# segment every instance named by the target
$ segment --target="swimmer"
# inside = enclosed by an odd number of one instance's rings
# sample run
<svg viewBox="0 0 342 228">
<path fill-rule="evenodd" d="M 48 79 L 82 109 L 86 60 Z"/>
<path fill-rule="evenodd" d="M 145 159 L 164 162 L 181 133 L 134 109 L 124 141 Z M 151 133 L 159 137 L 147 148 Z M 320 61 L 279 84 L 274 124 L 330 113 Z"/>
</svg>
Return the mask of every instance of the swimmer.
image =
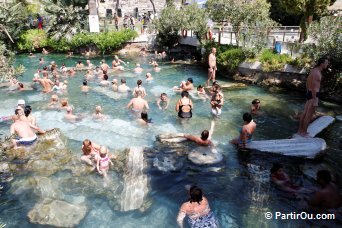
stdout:
<svg viewBox="0 0 342 228">
<path fill-rule="evenodd" d="M 58 79 L 56 80 L 55 81 L 53 88 L 52 86 L 52 91 L 57 91 L 61 89 L 60 86 L 62 83 L 60 83 Z"/>
<path fill-rule="evenodd" d="M 35 54 L 34 56 L 32 52 L 30 52 L 28 57 L 35 57 Z"/>
<path fill-rule="evenodd" d="M 42 54 L 46 55 L 50 53 L 44 48 L 43 47 Z"/>
<path fill-rule="evenodd" d="M 126 81 L 125 79 L 121 79 L 121 85 L 119 85 L 118 90 L 119 93 L 125 93 L 130 91 L 130 88 L 126 85 Z"/>
<path fill-rule="evenodd" d="M 48 79 L 48 69 L 45 65 L 45 67 L 43 67 L 42 75 L 47 77 Z"/>
<path fill-rule="evenodd" d="M 112 84 L 112 89 L 115 93 L 116 92 L 118 91 L 118 83 L 117 79 L 113 79 Z"/>
<path fill-rule="evenodd" d="M 201 85 L 200 84 L 197 88 L 197 94 L 199 97 L 200 98 L 204 100 L 204 101 L 209 98 L 209 97 L 206 92 L 203 86 Z"/>
<path fill-rule="evenodd" d="M 201 135 L 200 137 L 188 134 L 184 134 L 184 138 L 185 138 L 196 143 L 201 146 L 214 146 L 213 142 L 211 140 L 212 136 L 214 131 L 215 123 L 213 120 L 211 123 L 211 127 L 209 131 L 207 130 L 202 131 Z"/>
<path fill-rule="evenodd" d="M 68 52 L 66 57 L 72 57 L 73 56 L 73 52 L 70 51 Z"/>
<path fill-rule="evenodd" d="M 60 68 L 60 70 L 63 74 L 67 73 L 67 66 L 66 68 L 65 64 L 64 62 Z"/>
<path fill-rule="evenodd" d="M 136 67 L 134 70 L 135 73 L 141 73 L 143 70 L 143 68 L 141 68 L 139 62 L 138 64 L 137 62 Z"/>
<path fill-rule="evenodd" d="M 90 60 L 86 60 L 87 67 L 92 68 L 93 68 L 93 65 Z"/>
<path fill-rule="evenodd" d="M 15 149 L 19 146 L 21 145 L 23 146 L 27 146 L 31 145 L 37 140 L 37 136 L 36 135 L 32 130 L 33 129 L 37 131 L 42 134 L 46 132 L 42 130 L 35 126 L 34 126 L 28 122 L 21 120 L 20 116 L 24 115 L 23 111 L 19 109 L 15 109 L 15 115 L 11 116 L 14 123 L 11 125 L 10 130 L 11 135 L 15 135 L 15 134 L 19 137 L 16 139 L 12 139 L 12 142 Z"/>
<path fill-rule="evenodd" d="M 157 101 L 157 105 L 160 110 L 166 110 L 168 108 L 170 101 L 166 93 L 162 93 Z"/>
<path fill-rule="evenodd" d="M 69 121 L 78 121 L 82 119 L 82 118 L 83 117 L 79 116 L 73 114 L 73 111 L 72 106 L 71 108 L 70 106 L 66 108 L 66 112 L 67 112 L 64 116 L 65 119 Z"/>
<path fill-rule="evenodd" d="M 25 91 L 24 84 L 20 82 L 18 84 L 18 90 L 21 91 Z"/>
<path fill-rule="evenodd" d="M 87 70 L 87 72 L 84 76 L 85 79 L 89 81 L 90 80 L 94 77 L 93 76 L 92 70 Z"/>
<path fill-rule="evenodd" d="M 51 109 L 59 109 L 61 105 L 60 105 L 58 96 L 54 94 L 54 95 L 51 96 L 51 100 L 49 104 L 48 103 L 48 108 Z"/>
<path fill-rule="evenodd" d="M 77 73 L 76 72 L 74 68 L 70 68 L 68 71 L 69 76 L 73 76 Z"/>
<path fill-rule="evenodd" d="M 99 152 L 99 156 L 97 158 L 97 170 L 99 173 L 99 174 L 103 175 L 104 178 L 107 178 L 107 173 L 109 169 L 109 166 L 112 165 L 113 167 L 113 163 L 109 157 L 107 148 L 103 146 L 101 146 Z"/>
<path fill-rule="evenodd" d="M 88 86 L 88 83 L 86 79 L 85 81 L 84 79 L 83 84 L 80 88 L 81 88 L 81 91 L 86 93 L 90 91 L 89 90 L 92 88 Z"/>
<path fill-rule="evenodd" d="M 149 82 L 153 80 L 153 78 L 151 74 L 152 73 L 147 73 L 146 76 L 146 81 Z"/>
<path fill-rule="evenodd" d="M 148 118 L 148 116 L 147 112 L 143 111 L 141 114 L 141 118 L 138 119 L 138 122 L 144 125 L 146 125 L 150 123 L 152 123 L 151 119 Z"/>
<path fill-rule="evenodd" d="M 260 100 L 258 99 L 254 99 L 252 102 L 252 104 L 250 108 L 250 113 L 253 114 L 259 114 L 260 108 L 261 110 Z"/>
<path fill-rule="evenodd" d="M 217 228 L 219 227 L 218 223 L 215 217 L 210 208 L 207 198 L 203 196 L 202 190 L 196 186 L 192 186 L 189 191 L 190 198 L 188 202 L 183 203 L 179 210 L 177 218 L 178 227 L 183 228 L 183 222 L 185 217 L 188 216 L 188 222 L 191 228 L 197 227 L 200 228 L 204 227 Z"/>
<path fill-rule="evenodd" d="M 186 82 L 184 81 L 181 82 L 180 87 L 174 87 L 173 90 L 177 92 L 187 91 L 189 92 L 193 91 L 194 87 L 193 83 L 193 79 L 192 78 L 188 78 Z"/>
<path fill-rule="evenodd" d="M 160 72 L 161 68 L 159 68 L 157 63 L 156 62 L 153 66 L 153 70 L 156 72 Z"/>
<path fill-rule="evenodd" d="M 178 117 L 182 118 L 186 118 L 187 119 L 192 117 L 192 114 L 193 104 L 190 98 L 189 99 L 189 94 L 187 91 L 183 91 L 181 94 L 182 99 L 179 99 L 176 105 L 175 109 L 178 113 Z"/>
<path fill-rule="evenodd" d="M 245 148 L 246 144 L 251 142 L 252 140 L 252 136 L 254 132 L 256 129 L 256 123 L 254 122 L 250 113 L 244 113 L 243 116 L 244 125 L 242 127 L 240 131 L 240 136 L 230 141 L 230 143 L 237 145 L 241 148 Z"/>
<path fill-rule="evenodd" d="M 36 126 L 36 117 L 31 114 L 32 110 L 31 106 L 27 105 L 26 107 L 25 105 L 24 111 L 24 115 L 21 116 L 21 119 L 33 125 L 34 126 Z"/>
<path fill-rule="evenodd" d="M 321 186 L 320 190 L 316 191 L 311 199 L 308 203 L 310 207 L 310 208 L 319 213 L 324 212 L 328 210 L 335 209 L 341 207 L 342 201 L 342 200 L 338 186 L 332 181 L 331 175 L 329 171 L 327 170 L 321 170 L 317 172 L 317 183 Z"/>
<path fill-rule="evenodd" d="M 106 74 L 108 72 L 109 66 L 105 61 L 104 58 L 101 62 L 101 68 L 104 74 Z"/>
<path fill-rule="evenodd" d="M 106 74 L 103 75 L 103 80 L 100 81 L 99 85 L 103 87 L 109 86 L 110 84 L 110 82 L 108 80 L 108 75 Z"/>
<path fill-rule="evenodd" d="M 75 67 L 75 68 L 79 69 L 80 68 L 84 68 L 84 65 L 81 60 L 79 61 L 78 62 Z"/>
<path fill-rule="evenodd" d="M 43 58 L 39 58 L 39 65 L 43 65 L 45 63 Z"/>
<path fill-rule="evenodd" d="M 93 113 L 93 118 L 98 120 L 102 120 L 106 118 L 106 116 L 102 114 L 102 107 L 100 106 L 96 106 L 95 111 L 94 115 Z"/>
<path fill-rule="evenodd" d="M 97 65 L 94 72 L 94 76 L 96 77 L 103 77 L 102 74 L 103 76 L 103 72 L 102 69 L 98 66 Z"/>
<path fill-rule="evenodd" d="M 17 109 L 22 109 L 20 110 L 24 111 L 26 105 L 24 104 L 26 104 L 25 100 L 21 99 L 19 101 L 18 99 L 17 105 Z"/>
<path fill-rule="evenodd" d="M 68 81 L 66 80 L 65 79 L 62 85 L 61 84 L 61 89 L 65 91 L 67 90 L 68 86 Z"/>
<path fill-rule="evenodd" d="M 217 89 L 215 94 L 212 96 L 210 104 L 211 104 L 211 111 L 212 115 L 216 116 L 217 117 L 222 114 L 221 113 L 222 107 L 224 103 L 224 101 L 221 91 L 220 93 L 220 89 Z"/>
<path fill-rule="evenodd" d="M 164 51 L 162 51 L 161 56 L 164 60 L 167 56 L 166 52 Z"/>
<path fill-rule="evenodd" d="M 46 75 L 42 77 L 44 78 L 43 79 L 37 78 L 36 77 L 32 80 L 35 82 L 39 82 L 43 88 L 42 92 L 44 93 L 48 93 L 52 91 L 52 86 L 55 84 L 49 79 L 48 79 Z"/>
<path fill-rule="evenodd" d="M 97 143 L 92 143 L 89 139 L 85 139 L 82 144 L 82 148 L 81 149 L 83 153 L 83 154 L 81 157 L 81 161 L 93 167 L 93 169 L 94 171 L 96 167 L 95 164 L 96 157 L 99 156 L 100 145 L 96 144 Z"/>
<path fill-rule="evenodd" d="M 61 99 L 60 104 L 61 102 L 61 109 L 65 109 L 65 111 L 68 107 L 72 107 L 70 106 L 69 105 L 69 104 L 67 100 L 68 99 L 63 98 L 65 99 Z"/>
<path fill-rule="evenodd" d="M 284 172 L 283 167 L 282 165 L 278 163 L 274 163 L 270 171 L 271 175 L 271 181 L 281 188 L 284 191 L 292 193 L 298 192 L 300 189 L 300 187 L 292 183 L 288 175 Z"/>
<path fill-rule="evenodd" d="M 149 107 L 147 101 L 142 98 L 142 92 L 140 91 L 137 92 L 137 97 L 132 99 L 130 99 L 132 100 L 128 103 L 127 108 L 130 108 L 132 105 L 132 110 L 136 112 L 142 112 L 145 108 L 145 110 L 147 109 L 148 111 Z"/>
<path fill-rule="evenodd" d="M 132 95 L 135 97 L 137 97 L 137 92 L 140 91 L 141 91 L 142 95 L 141 97 L 143 98 L 147 95 L 145 90 L 143 86 L 142 88 L 142 80 L 138 80 L 137 83 L 137 87 L 134 88 Z"/>
</svg>

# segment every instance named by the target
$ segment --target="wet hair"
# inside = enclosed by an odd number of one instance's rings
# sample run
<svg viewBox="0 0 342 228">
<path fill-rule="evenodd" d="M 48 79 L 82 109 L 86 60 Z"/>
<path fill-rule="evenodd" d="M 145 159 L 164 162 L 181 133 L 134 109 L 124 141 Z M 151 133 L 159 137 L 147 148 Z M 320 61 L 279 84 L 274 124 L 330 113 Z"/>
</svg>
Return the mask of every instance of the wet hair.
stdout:
<svg viewBox="0 0 342 228">
<path fill-rule="evenodd" d="M 217 81 L 213 81 L 212 86 L 217 85 L 218 85 L 218 82 Z"/>
<path fill-rule="evenodd" d="M 197 88 L 198 91 L 200 89 L 204 87 L 201 85 L 200 84 Z"/>
<path fill-rule="evenodd" d="M 24 112 L 24 113 L 27 118 L 30 114 L 32 110 L 31 106 L 27 105 L 26 107 L 25 105 Z"/>
<path fill-rule="evenodd" d="M 121 83 L 126 83 L 126 80 L 125 79 L 121 79 Z"/>
<path fill-rule="evenodd" d="M 42 70 L 47 70 L 47 66 L 46 66 L 42 68 L 44 69 Z"/>
<path fill-rule="evenodd" d="M 317 62 L 316 67 L 322 65 L 320 64 L 324 64 L 327 59 L 328 61 L 328 58 L 326 57 L 322 57 L 320 58 L 319 58 Z"/>
<path fill-rule="evenodd" d="M 247 112 L 243 114 L 243 120 L 248 123 L 250 123 L 252 120 L 252 115 L 249 113 Z"/>
<path fill-rule="evenodd" d="M 209 131 L 208 130 L 204 130 L 203 132 L 202 130 L 201 137 L 202 140 L 207 140 L 209 136 Z"/>
<path fill-rule="evenodd" d="M 42 58 L 39 58 L 39 61 L 42 61 Z"/>
<path fill-rule="evenodd" d="M 89 139 L 85 139 L 82 144 L 83 144 L 83 146 L 82 150 L 86 150 L 85 151 L 86 154 L 90 154 L 92 149 L 91 146 L 92 144 L 90 140 Z"/>
<path fill-rule="evenodd" d="M 81 62 L 83 61 L 78 61 L 79 64 L 83 63 Z"/>
<path fill-rule="evenodd" d="M 165 93 L 161 93 L 161 96 L 167 96 L 167 94 Z"/>
<path fill-rule="evenodd" d="M 23 114 L 21 109 L 17 108 L 16 110 L 15 108 L 15 115 L 22 115 Z"/>
<path fill-rule="evenodd" d="M 83 83 L 84 86 L 87 86 L 87 80 L 84 80 Z"/>
<path fill-rule="evenodd" d="M 189 93 L 187 91 L 183 91 L 181 94 L 182 97 L 189 97 Z"/>
<path fill-rule="evenodd" d="M 141 115 L 141 119 L 145 121 L 147 123 L 149 123 L 148 115 L 147 112 L 142 112 Z"/>
<path fill-rule="evenodd" d="M 196 186 L 192 186 L 189 191 L 190 191 L 190 203 L 195 202 L 197 202 L 199 205 L 200 203 L 203 199 L 202 190 Z"/>
<path fill-rule="evenodd" d="M 270 170 L 271 174 L 273 174 L 279 170 L 280 169 L 284 167 L 279 163 L 273 163 L 273 165 L 271 169 Z"/>
<path fill-rule="evenodd" d="M 103 78 L 105 79 L 103 80 L 108 80 L 108 75 L 106 74 L 104 74 Z"/>
<path fill-rule="evenodd" d="M 260 100 L 258 99 L 254 99 L 252 102 L 252 104 L 256 104 L 260 103 Z"/>
<path fill-rule="evenodd" d="M 24 84 L 22 83 L 18 83 L 18 84 L 20 88 L 24 88 Z"/>
<path fill-rule="evenodd" d="M 193 83 L 193 79 L 192 78 L 189 78 L 186 80 L 190 82 Z"/>
<path fill-rule="evenodd" d="M 319 170 L 317 173 L 317 179 L 321 179 L 322 180 L 326 183 L 327 183 L 327 184 L 331 182 L 332 178 L 331 177 L 330 171 L 326 170 Z"/>
<path fill-rule="evenodd" d="M 137 83 L 138 87 L 142 84 L 142 80 L 138 80 Z"/>
</svg>

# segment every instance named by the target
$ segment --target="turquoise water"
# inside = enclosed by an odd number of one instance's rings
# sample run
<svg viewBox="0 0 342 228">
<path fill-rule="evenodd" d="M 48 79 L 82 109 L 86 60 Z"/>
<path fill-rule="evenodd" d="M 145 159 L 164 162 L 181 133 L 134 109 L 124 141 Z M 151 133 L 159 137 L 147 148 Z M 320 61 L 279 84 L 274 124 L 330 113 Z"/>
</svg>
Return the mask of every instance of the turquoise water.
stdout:
<svg viewBox="0 0 342 228">
<path fill-rule="evenodd" d="M 298 212 L 303 211 L 301 203 L 290 196 L 279 191 L 269 184 L 268 171 L 274 162 L 282 162 L 290 175 L 303 182 L 305 186 L 313 186 L 314 171 L 322 167 L 329 168 L 337 174 L 341 174 L 341 122 L 336 122 L 320 136 L 326 140 L 329 147 L 327 156 L 319 161 L 315 161 L 260 154 L 241 154 L 227 142 L 237 135 L 242 122 L 242 114 L 249 109 L 250 102 L 256 98 L 261 99 L 264 115 L 256 117 L 257 129 L 254 139 L 270 139 L 287 138 L 295 132 L 298 123 L 289 117 L 301 110 L 305 101 L 301 95 L 294 92 L 279 91 L 275 92 L 250 85 L 247 89 L 239 89 L 224 91 L 225 99 L 221 117 L 217 119 L 213 140 L 224 157 L 223 171 L 217 172 L 202 171 L 202 167 L 195 167 L 185 160 L 182 169 L 176 172 L 162 172 L 150 166 L 146 169 L 149 182 L 148 200 L 152 205 L 145 211 L 120 212 L 114 205 L 113 201 L 108 194 L 101 193 L 102 179 L 94 173 L 84 177 L 75 177 L 67 171 L 61 171 L 49 176 L 50 180 L 59 184 L 58 189 L 63 192 L 66 199 L 71 198 L 84 197 L 88 212 L 78 227 L 176 227 L 176 218 L 179 207 L 188 197 L 184 186 L 188 184 L 196 184 L 203 189 L 222 227 L 287 227 L 301 224 L 305 226 L 320 223 L 296 220 L 266 220 L 263 214 L 267 211 Z M 190 121 L 180 122 L 173 108 L 180 96 L 172 91 L 172 86 L 178 86 L 181 81 L 193 77 L 195 86 L 205 83 L 207 72 L 198 66 L 182 65 L 173 65 L 160 62 L 162 70 L 156 74 L 147 63 L 149 59 L 128 57 L 121 57 L 129 62 L 127 69 L 134 69 L 135 62 L 139 62 L 146 71 L 138 76 L 130 70 L 123 72 L 111 74 L 109 80 L 125 77 L 129 88 L 135 88 L 137 79 L 141 79 L 148 95 L 146 98 L 150 105 L 149 115 L 153 123 L 147 127 L 139 125 L 135 120 L 135 116 L 125 107 L 131 98 L 131 94 L 125 95 L 114 94 L 111 98 L 95 91 L 84 94 L 79 89 L 85 72 L 79 72 L 73 77 L 68 78 L 68 93 L 58 96 L 68 98 L 69 103 L 74 106 L 74 113 L 81 114 L 85 117 L 81 122 L 70 123 L 63 121 L 63 112 L 46 109 L 51 96 L 34 91 L 10 93 L 1 89 L 1 99 L 0 116 L 11 115 L 18 99 L 25 99 L 33 108 L 33 113 L 37 118 L 39 126 L 44 129 L 59 127 L 67 140 L 68 149 L 76 158 L 81 155 L 80 147 L 83 139 L 88 138 L 99 144 L 107 146 L 114 151 L 135 146 L 153 147 L 156 134 L 183 132 L 199 135 L 202 130 L 210 128 L 211 116 L 209 102 L 198 99 L 193 99 L 194 104 L 193 117 Z M 37 226 L 30 223 L 27 214 L 40 198 L 29 188 L 18 192 L 14 186 L 19 186 L 34 174 L 19 170 L 10 184 L 5 185 L 1 193 L 0 212 L 0 221 L 11 227 L 24 227 Z M 28 58 L 24 56 L 17 56 L 17 64 L 22 63 L 27 69 L 21 81 L 31 81 L 34 73 L 40 68 L 38 58 Z M 54 59 L 59 66 L 64 63 L 68 66 L 74 66 L 81 57 L 65 58 L 61 55 L 42 56 L 47 63 Z M 161 92 L 166 92 L 171 100 L 168 110 L 160 111 L 156 104 L 157 99 Z M 103 122 L 94 121 L 91 116 L 95 111 L 95 105 L 101 105 L 104 113 L 109 117 Z M 333 113 L 341 113 L 341 106 L 325 102 L 320 107 L 319 111 Z M 7 134 L 10 123 L 0 123 L 0 133 Z M 150 83 L 145 83 L 145 72 L 151 72 L 155 79 Z M 111 170 L 110 179 L 119 182 L 118 174 Z M 82 180 L 90 182 L 85 190 L 80 188 Z M 94 80 L 89 83 L 91 87 L 96 88 L 98 81 Z M 99 65 L 100 57 L 91 60 L 95 65 Z M 77 160 L 73 162 L 78 166 L 84 166 Z M 112 57 L 106 57 L 107 63 L 111 62 Z M 227 81 L 221 77 L 220 81 Z M 333 225 L 337 223 L 324 223 Z"/>
</svg>

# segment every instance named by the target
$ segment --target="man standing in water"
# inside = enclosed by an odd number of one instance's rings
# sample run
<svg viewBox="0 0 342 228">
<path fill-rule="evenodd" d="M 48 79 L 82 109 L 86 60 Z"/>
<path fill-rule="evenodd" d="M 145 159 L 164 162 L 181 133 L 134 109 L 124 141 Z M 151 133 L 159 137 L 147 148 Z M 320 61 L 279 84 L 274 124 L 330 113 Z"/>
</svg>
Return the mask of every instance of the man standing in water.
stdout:
<svg viewBox="0 0 342 228">
<path fill-rule="evenodd" d="M 321 72 L 325 69 L 327 68 L 328 64 L 329 64 L 328 59 L 323 57 L 319 59 L 316 66 L 311 70 L 309 75 L 307 79 L 306 86 L 307 90 L 306 97 L 306 102 L 304 110 L 300 118 L 298 133 L 301 136 L 306 137 L 310 134 L 307 131 L 308 126 L 315 112 L 318 105 L 318 99 L 320 96 L 320 91 L 319 93 L 322 75 Z"/>
<path fill-rule="evenodd" d="M 35 82 L 39 82 L 43 88 L 42 92 L 47 93 L 51 92 L 52 88 L 52 86 L 55 84 L 49 79 L 48 78 L 46 74 L 45 76 L 44 74 L 43 79 L 39 78 L 40 77 L 36 77 L 32 80 Z"/>
<path fill-rule="evenodd" d="M 212 48 L 211 54 L 209 56 L 208 61 L 209 65 L 208 74 L 207 86 L 209 86 L 210 80 L 212 80 L 214 82 L 216 79 L 215 80 L 217 68 L 216 65 L 216 48 Z"/>
<path fill-rule="evenodd" d="M 145 110 L 150 108 L 149 107 L 147 101 L 142 98 L 142 93 L 141 91 L 137 91 L 136 96 L 137 94 L 137 97 L 132 99 L 127 106 L 127 108 L 130 108 L 132 105 L 132 110 L 135 112 L 142 112 L 145 108 Z"/>
</svg>

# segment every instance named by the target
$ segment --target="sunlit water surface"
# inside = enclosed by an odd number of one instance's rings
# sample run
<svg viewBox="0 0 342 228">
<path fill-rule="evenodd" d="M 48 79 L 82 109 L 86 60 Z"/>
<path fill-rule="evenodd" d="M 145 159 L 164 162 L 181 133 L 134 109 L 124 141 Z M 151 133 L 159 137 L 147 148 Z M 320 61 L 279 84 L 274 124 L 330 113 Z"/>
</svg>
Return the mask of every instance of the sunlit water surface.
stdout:
<svg viewBox="0 0 342 228">
<path fill-rule="evenodd" d="M 252 100 L 256 98 L 261 100 L 264 114 L 255 118 L 257 129 L 253 139 L 270 139 L 287 138 L 297 130 L 297 122 L 289 117 L 301 110 L 305 101 L 301 95 L 293 92 L 280 91 L 276 92 L 250 85 L 247 89 L 224 90 L 225 100 L 221 117 L 217 119 L 213 139 L 219 150 L 224 156 L 224 170 L 219 172 L 201 171 L 200 167 L 194 168 L 188 161 L 179 172 L 162 172 L 147 166 L 146 172 L 148 176 L 150 191 L 148 197 L 152 204 L 146 211 L 121 212 L 112 207 L 105 195 L 97 194 L 97 189 L 102 187 L 102 178 L 95 173 L 89 174 L 89 179 L 93 186 L 89 186 L 90 191 L 77 190 L 77 177 L 73 177 L 67 172 L 59 172 L 50 177 L 59 184 L 59 189 L 66 197 L 86 197 L 87 214 L 78 227 L 176 227 L 176 218 L 179 207 L 188 197 L 184 185 L 195 184 L 203 188 L 212 208 L 222 227 L 289 227 L 301 225 L 305 226 L 322 223 L 296 220 L 265 220 L 264 213 L 268 211 L 299 212 L 303 210 L 300 202 L 287 194 L 276 189 L 269 182 L 269 169 L 275 161 L 284 163 L 286 169 L 294 179 L 301 180 L 305 186 L 312 186 L 315 171 L 322 167 L 328 168 L 337 174 L 341 174 L 341 122 L 336 122 L 320 135 L 326 140 L 329 147 L 328 154 L 322 160 L 316 161 L 282 157 L 277 155 L 249 154 L 241 154 L 227 142 L 237 135 L 242 122 L 242 114 L 247 111 Z M 126 77 L 129 88 L 134 88 L 138 79 L 142 79 L 148 95 L 146 98 L 150 106 L 149 116 L 153 123 L 146 127 L 138 124 L 133 114 L 125 107 L 131 98 L 131 94 L 125 95 L 115 94 L 112 98 L 93 91 L 86 94 L 81 93 L 79 88 L 82 83 L 84 72 L 79 72 L 73 77 L 69 77 L 68 93 L 59 97 L 67 97 L 70 104 L 75 107 L 74 112 L 86 117 L 80 122 L 68 123 L 63 120 L 63 112 L 47 110 L 46 106 L 51 96 L 35 91 L 9 93 L 4 89 L 0 91 L 1 95 L 0 115 L 5 116 L 12 113 L 18 99 L 22 98 L 33 107 L 33 114 L 37 117 L 39 127 L 46 129 L 58 127 L 67 139 L 69 151 L 78 156 L 82 155 L 80 149 L 82 140 L 88 138 L 99 144 L 107 146 L 113 150 L 128 148 L 132 146 L 141 146 L 152 147 L 157 134 L 175 132 L 184 132 L 199 135 L 202 130 L 210 128 L 211 116 L 209 102 L 198 99 L 193 99 L 194 104 L 193 117 L 190 121 L 182 122 L 178 119 L 174 107 L 180 95 L 173 92 L 171 88 L 189 77 L 193 77 L 195 86 L 205 83 L 206 73 L 201 67 L 188 65 L 173 65 L 160 62 L 162 70 L 158 73 L 154 73 L 148 63 L 148 58 L 122 58 L 130 62 L 128 68 L 133 70 L 135 62 L 140 62 L 146 71 L 138 76 L 131 70 L 110 75 L 110 79 Z M 6 184 L 1 191 L 0 206 L 0 221 L 11 227 L 33 227 L 37 226 L 30 223 L 27 214 L 39 199 L 31 190 L 17 194 L 10 184 Z M 36 70 L 43 67 L 38 65 L 38 58 L 28 58 L 24 56 L 17 56 L 17 64 L 23 64 L 27 69 L 21 81 L 31 81 Z M 46 63 L 55 60 L 59 66 L 64 63 L 68 66 L 74 66 L 79 57 L 65 58 L 61 55 L 44 56 Z M 166 92 L 172 101 L 167 111 L 158 110 L 156 101 L 161 92 Z M 103 122 L 96 122 L 90 116 L 94 113 L 96 105 L 101 105 L 108 118 Z M 320 106 L 319 111 L 341 113 L 341 106 L 325 102 Z M 15 174 L 13 182 L 19 183 L 30 177 L 31 173 L 21 172 Z M 8 134 L 10 123 L 0 123 L 0 133 Z M 145 72 L 152 72 L 154 79 L 151 83 L 145 83 Z M 114 181 L 118 181 L 118 175 L 112 170 L 109 177 Z M 98 81 L 94 80 L 90 82 L 90 87 L 98 87 Z M 91 59 L 94 64 L 99 65 L 101 58 Z M 112 57 L 106 57 L 107 63 L 111 62 Z M 325 222 L 329 226 L 338 224 Z M 76 165 L 84 166 L 77 160 Z M 228 81 L 221 77 L 220 81 Z"/>
</svg>

